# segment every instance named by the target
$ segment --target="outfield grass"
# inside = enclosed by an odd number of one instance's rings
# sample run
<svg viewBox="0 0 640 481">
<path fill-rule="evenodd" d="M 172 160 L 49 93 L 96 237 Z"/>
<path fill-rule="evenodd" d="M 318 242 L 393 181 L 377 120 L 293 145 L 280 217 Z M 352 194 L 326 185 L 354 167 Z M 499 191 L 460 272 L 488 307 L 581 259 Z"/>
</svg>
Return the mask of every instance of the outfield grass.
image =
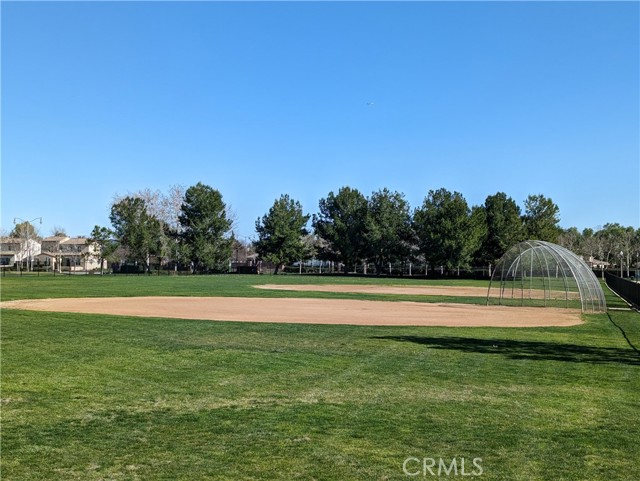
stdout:
<svg viewBox="0 0 640 481">
<path fill-rule="evenodd" d="M 355 299 L 428 302 L 443 302 L 452 301 L 463 303 L 485 304 L 486 299 L 481 297 L 467 297 L 378 294 L 285 291 L 257 289 L 252 286 L 266 284 L 369 284 L 408 286 L 425 285 L 452 285 L 489 287 L 488 281 L 476 280 L 440 280 L 418 281 L 411 279 L 366 278 L 335 276 L 302 276 L 291 274 L 278 276 L 268 275 L 156 276 L 122 276 L 116 275 L 94 276 L 10 276 L 2 278 L 1 301 L 30 298 L 77 297 L 192 296 L 274 297 L 278 298 L 291 297 Z"/>
<path fill-rule="evenodd" d="M 197 480 L 204 479 L 277 480 L 365 480 L 438 479 L 430 475 L 409 477 L 401 471 L 405 458 L 482 458 L 483 475 L 466 479 L 503 480 L 637 480 L 640 425 L 640 353 L 640 315 L 628 310 L 585 316 L 585 324 L 569 328 L 521 329 L 328 326 L 193 321 L 4 310 L 2 316 L 2 479 L 13 480 Z M 148 278 L 97 278 L 93 280 L 72 277 L 50 281 L 2 279 L 2 299 L 103 295 L 242 295 L 256 279 L 241 277 L 200 277 L 163 280 Z M 266 277 L 265 282 L 293 282 L 293 277 Z M 253 290 L 250 294 L 279 296 L 282 292 Z M 621 308 L 624 304 L 608 294 L 609 303 Z"/>
</svg>

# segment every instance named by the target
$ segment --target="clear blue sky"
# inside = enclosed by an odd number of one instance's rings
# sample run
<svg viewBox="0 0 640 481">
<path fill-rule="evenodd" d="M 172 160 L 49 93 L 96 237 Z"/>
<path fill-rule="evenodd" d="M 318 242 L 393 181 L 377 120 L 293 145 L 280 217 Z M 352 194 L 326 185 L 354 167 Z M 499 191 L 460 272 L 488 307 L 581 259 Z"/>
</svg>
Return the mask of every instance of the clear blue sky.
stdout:
<svg viewBox="0 0 640 481">
<path fill-rule="evenodd" d="M 412 207 L 418 206 L 430 189 L 444 188 L 461 192 L 472 206 L 483 203 L 487 196 L 503 190 L 521 205 L 528 194 L 543 193 L 559 204 L 562 227 L 597 227 L 609 222 L 640 226 L 639 24 L 639 2 L 354 3 L 78 2 L 15 3 L 2 1 L 2 227 L 10 230 L 13 218 L 43 217 L 42 233 L 48 235 L 52 225 L 64 226 L 71 235 L 87 235 L 95 224 L 107 225 L 111 197 L 144 188 L 167 190 L 171 184 L 192 185 L 201 181 L 218 189 L 239 215 L 238 234 L 252 237 L 255 222 L 283 192 L 300 201 L 307 213 L 316 212 L 319 199 L 347 184 L 366 194 L 383 187 L 404 192 Z"/>
</svg>

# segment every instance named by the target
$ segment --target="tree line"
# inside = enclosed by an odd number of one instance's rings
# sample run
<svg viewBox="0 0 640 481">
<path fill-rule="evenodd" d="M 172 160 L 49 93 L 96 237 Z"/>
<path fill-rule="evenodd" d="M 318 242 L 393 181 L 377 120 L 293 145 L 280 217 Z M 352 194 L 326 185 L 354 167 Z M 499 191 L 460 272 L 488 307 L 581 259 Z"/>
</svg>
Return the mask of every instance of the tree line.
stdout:
<svg viewBox="0 0 640 481">
<path fill-rule="evenodd" d="M 316 214 L 305 213 L 300 203 L 285 194 L 278 198 L 264 215 L 255 221 L 256 239 L 251 246 L 260 258 L 276 266 L 276 273 L 285 265 L 314 257 L 342 264 L 345 273 L 354 270 L 356 265 L 371 264 L 379 275 L 390 262 L 417 262 L 449 270 L 495 264 L 508 248 L 520 241 L 534 239 L 558 243 L 587 258 L 597 258 L 612 264 L 622 262 L 628 268 L 640 258 L 640 229 L 607 223 L 601 230 L 586 229 L 580 233 L 576 228 L 562 229 L 559 225 L 559 207 L 543 194 L 529 195 L 524 201 L 524 210 L 507 194 L 500 192 L 488 196 L 482 205 L 470 206 L 462 194 L 444 189 L 430 190 L 419 207 L 412 209 L 402 193 L 383 188 L 366 196 L 357 189 L 345 186 L 321 199 Z M 189 265 L 195 272 L 226 272 L 235 246 L 243 243 L 233 233 L 235 216 L 218 190 L 201 182 L 186 189 L 176 185 L 167 192 L 145 190 L 114 199 L 110 211 L 111 227 L 95 226 L 89 238 L 99 246 L 100 257 L 107 258 L 119 246 L 129 260 L 149 269 L 154 259 Z"/>
</svg>

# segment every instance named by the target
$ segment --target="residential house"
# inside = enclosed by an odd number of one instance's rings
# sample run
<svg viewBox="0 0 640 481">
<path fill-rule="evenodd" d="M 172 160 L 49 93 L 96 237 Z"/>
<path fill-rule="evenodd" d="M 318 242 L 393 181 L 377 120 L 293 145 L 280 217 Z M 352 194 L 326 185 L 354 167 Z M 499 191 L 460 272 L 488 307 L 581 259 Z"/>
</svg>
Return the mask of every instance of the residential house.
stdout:
<svg viewBox="0 0 640 481">
<path fill-rule="evenodd" d="M 610 263 L 602 260 L 597 259 L 592 256 L 591 256 L 587 258 L 585 257 L 584 259 L 588 266 L 592 269 L 607 269 L 610 267 Z"/>
<path fill-rule="evenodd" d="M 54 236 L 43 239 L 42 244 L 42 252 L 39 258 L 40 264 L 51 268 L 60 272 L 65 271 L 86 271 L 96 269 L 100 267 L 100 261 L 95 244 L 89 242 L 88 238 L 80 237 L 71 238 L 64 236 Z"/>
<path fill-rule="evenodd" d="M 42 245 L 41 254 L 38 258 L 39 265 L 47 267 L 50 270 L 54 270 L 61 271 L 61 250 L 60 243 L 70 238 L 66 236 L 52 236 L 42 239 Z"/>
<path fill-rule="evenodd" d="M 24 239 L 12 237 L 2 237 L 0 240 L 0 266 L 3 268 L 12 267 L 16 264 L 20 264 L 24 268 L 29 269 L 35 258 L 41 253 L 41 243 L 36 239 Z"/>
</svg>

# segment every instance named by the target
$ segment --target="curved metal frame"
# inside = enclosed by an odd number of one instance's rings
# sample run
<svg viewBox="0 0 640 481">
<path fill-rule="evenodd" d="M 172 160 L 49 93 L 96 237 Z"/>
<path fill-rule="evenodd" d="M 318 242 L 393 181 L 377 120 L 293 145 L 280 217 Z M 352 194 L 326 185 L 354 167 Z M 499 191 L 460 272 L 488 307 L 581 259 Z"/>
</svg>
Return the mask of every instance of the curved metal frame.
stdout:
<svg viewBox="0 0 640 481">
<path fill-rule="evenodd" d="M 554 289 L 552 278 L 561 279 L 564 292 L 564 298 L 567 308 L 571 299 L 570 293 L 579 293 L 582 312 L 601 312 L 606 311 L 606 303 L 604 293 L 597 277 L 582 259 L 567 249 L 555 244 L 546 241 L 528 240 L 515 245 L 509 249 L 495 267 L 490 283 L 487 295 L 487 304 L 496 297 L 491 296 L 491 291 L 494 279 L 499 277 L 500 281 L 498 303 L 503 305 L 503 300 L 516 300 L 516 290 L 520 290 L 520 304 L 525 305 L 525 278 L 529 275 L 529 300 L 533 300 L 532 289 L 536 276 L 542 281 L 542 297 L 544 305 L 547 306 L 547 300 L 552 300 Z M 508 296 L 507 290 L 511 290 L 511 297 Z M 516 283 L 521 284 L 517 288 Z M 552 273 L 554 267 L 556 272 Z"/>
</svg>

